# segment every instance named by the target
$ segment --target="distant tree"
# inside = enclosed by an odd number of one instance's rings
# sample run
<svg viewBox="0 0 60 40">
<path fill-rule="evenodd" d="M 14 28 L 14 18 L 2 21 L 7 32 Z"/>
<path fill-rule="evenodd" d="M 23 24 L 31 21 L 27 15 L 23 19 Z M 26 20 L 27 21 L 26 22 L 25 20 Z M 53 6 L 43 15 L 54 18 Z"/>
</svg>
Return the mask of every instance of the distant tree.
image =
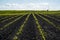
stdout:
<svg viewBox="0 0 60 40">
<path fill-rule="evenodd" d="M 47 11 L 49 11 L 48 8 Z"/>
</svg>

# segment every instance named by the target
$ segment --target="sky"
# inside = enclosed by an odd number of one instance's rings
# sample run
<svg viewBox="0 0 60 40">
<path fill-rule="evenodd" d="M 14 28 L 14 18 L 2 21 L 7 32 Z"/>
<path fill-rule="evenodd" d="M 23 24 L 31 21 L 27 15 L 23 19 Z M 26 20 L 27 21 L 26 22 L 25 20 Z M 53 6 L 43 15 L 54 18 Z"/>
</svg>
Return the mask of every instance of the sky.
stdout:
<svg viewBox="0 0 60 40">
<path fill-rule="evenodd" d="M 46 9 L 51 10 L 60 10 L 60 0 L 0 0 L 0 10 L 48 10 Z"/>
</svg>

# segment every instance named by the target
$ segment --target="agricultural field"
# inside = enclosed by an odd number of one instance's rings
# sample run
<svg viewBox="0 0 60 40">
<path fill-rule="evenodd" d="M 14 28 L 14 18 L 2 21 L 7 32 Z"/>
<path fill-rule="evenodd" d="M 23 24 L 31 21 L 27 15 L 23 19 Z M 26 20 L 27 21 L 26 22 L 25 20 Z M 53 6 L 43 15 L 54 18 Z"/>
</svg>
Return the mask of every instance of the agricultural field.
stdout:
<svg viewBox="0 0 60 40">
<path fill-rule="evenodd" d="M 0 11 L 0 40 L 60 40 L 60 11 Z"/>
</svg>

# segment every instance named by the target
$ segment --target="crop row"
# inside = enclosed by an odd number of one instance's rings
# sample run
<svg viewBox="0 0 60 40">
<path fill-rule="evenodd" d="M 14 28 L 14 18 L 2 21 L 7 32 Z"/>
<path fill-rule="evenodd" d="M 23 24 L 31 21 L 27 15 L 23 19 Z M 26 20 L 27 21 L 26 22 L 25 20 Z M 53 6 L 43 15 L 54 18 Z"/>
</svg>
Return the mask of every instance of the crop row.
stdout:
<svg viewBox="0 0 60 40">
<path fill-rule="evenodd" d="M 34 13 L 30 14 L 21 15 L 7 16 L 0 16 L 0 40 L 60 40 L 60 24 L 59 26 L 60 22 L 59 16 L 56 16 L 52 15 L 54 16 L 49 15 L 37 14 L 32 14 Z M 56 17 L 56 18 L 55 19 L 55 17 Z"/>
</svg>

